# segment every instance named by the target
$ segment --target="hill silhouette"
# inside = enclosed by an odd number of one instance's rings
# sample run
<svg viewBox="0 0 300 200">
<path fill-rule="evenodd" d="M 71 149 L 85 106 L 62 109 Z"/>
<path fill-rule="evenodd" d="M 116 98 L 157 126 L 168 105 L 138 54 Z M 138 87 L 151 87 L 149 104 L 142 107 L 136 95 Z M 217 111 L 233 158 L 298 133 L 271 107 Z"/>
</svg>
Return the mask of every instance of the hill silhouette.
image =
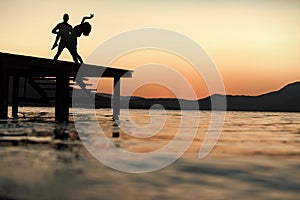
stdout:
<svg viewBox="0 0 300 200">
<path fill-rule="evenodd" d="M 152 106 L 156 104 L 160 104 L 166 109 L 180 109 L 180 105 L 183 105 L 183 109 L 195 109 L 195 103 L 198 103 L 200 110 L 211 110 L 211 101 L 212 99 L 217 102 L 226 99 L 227 103 L 227 110 L 232 111 L 275 111 L 296 112 L 300 112 L 300 82 L 295 82 L 285 86 L 280 90 L 264 94 L 257 96 L 242 96 L 224 95 L 216 94 L 206 98 L 195 101 L 189 100 L 169 98 L 160 98 L 148 99 L 140 97 L 122 97 L 121 102 L 121 106 L 124 107 L 127 100 L 129 102 L 129 108 L 138 109 L 148 109 Z M 110 107 L 110 101 L 111 95 L 103 94 L 96 94 L 96 108 L 105 107 Z M 221 107 L 216 106 L 216 110 L 222 110 Z"/>
<path fill-rule="evenodd" d="M 227 101 L 227 110 L 236 111 L 279 111 L 300 112 L 300 82 L 295 83 L 289 84 L 277 91 L 272 92 L 264 94 L 257 96 L 241 96 L 225 95 L 214 95 L 205 99 L 199 100 L 200 108 L 206 109 L 210 109 L 210 99 L 220 100 L 225 97 Z"/>
</svg>

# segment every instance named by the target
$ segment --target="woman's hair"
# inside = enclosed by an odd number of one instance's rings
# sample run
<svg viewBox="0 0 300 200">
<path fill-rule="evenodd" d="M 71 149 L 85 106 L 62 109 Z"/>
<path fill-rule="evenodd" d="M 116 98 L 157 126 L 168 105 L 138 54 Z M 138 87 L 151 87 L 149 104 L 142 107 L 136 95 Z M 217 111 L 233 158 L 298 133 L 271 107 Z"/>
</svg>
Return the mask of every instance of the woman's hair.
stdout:
<svg viewBox="0 0 300 200">
<path fill-rule="evenodd" d="M 82 24 L 82 31 L 83 35 L 88 36 L 91 31 L 92 27 L 88 22 L 86 22 Z"/>
</svg>

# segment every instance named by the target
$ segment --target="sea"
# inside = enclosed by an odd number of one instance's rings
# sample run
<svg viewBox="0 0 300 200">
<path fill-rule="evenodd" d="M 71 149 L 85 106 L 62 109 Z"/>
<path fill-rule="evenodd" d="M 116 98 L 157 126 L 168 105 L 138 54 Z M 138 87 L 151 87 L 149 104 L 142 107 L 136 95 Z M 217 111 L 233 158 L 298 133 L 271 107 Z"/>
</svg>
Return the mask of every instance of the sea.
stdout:
<svg viewBox="0 0 300 200">
<path fill-rule="evenodd" d="M 251 112 L 187 111 L 154 109 L 150 110 L 134 109 L 121 111 L 120 120 L 112 121 L 112 111 L 108 109 L 82 109 L 76 112 L 70 112 L 70 123 L 54 123 L 54 108 L 46 107 L 19 107 L 19 119 L 0 120 L 0 199 L 186 199 L 300 199 L 300 113 L 276 112 Z M 99 125 L 98 129 L 92 124 L 96 121 Z M 144 156 L 141 164 L 137 158 Z M 176 144 L 169 148 L 164 148 L 171 144 Z M 211 148 L 203 149 L 206 144 Z M 215 115 L 222 117 L 217 118 L 211 117 Z M 206 139 L 211 134 L 213 138 Z"/>
</svg>

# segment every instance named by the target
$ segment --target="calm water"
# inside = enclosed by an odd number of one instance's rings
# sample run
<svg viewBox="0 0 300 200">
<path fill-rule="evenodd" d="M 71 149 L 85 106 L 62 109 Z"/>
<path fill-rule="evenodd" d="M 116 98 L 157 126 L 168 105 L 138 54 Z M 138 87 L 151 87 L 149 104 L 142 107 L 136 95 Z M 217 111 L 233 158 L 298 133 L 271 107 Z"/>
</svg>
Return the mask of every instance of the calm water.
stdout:
<svg viewBox="0 0 300 200">
<path fill-rule="evenodd" d="M 22 107 L 20 111 L 20 119 L 16 121 L 0 122 L 0 199 L 166 199 L 293 199 L 299 199 L 300 191 L 300 113 L 239 112 L 227 112 L 223 131 L 213 151 L 204 159 L 198 159 L 198 153 L 209 125 L 211 113 L 190 111 L 186 114 L 192 122 L 200 115 L 200 122 L 196 136 L 193 143 L 184 155 L 174 163 L 167 167 L 151 173 L 131 174 L 117 171 L 106 166 L 95 159 L 85 148 L 80 141 L 73 123 L 67 124 L 59 124 L 53 123 L 53 108 L 34 108 Z M 159 118 L 166 118 L 166 122 L 163 128 L 157 134 L 150 138 L 141 139 L 127 134 L 123 129 L 142 137 L 150 133 L 136 130 L 128 121 L 127 117 L 122 116 L 118 128 L 111 119 L 111 111 L 107 109 L 99 109 L 97 113 L 97 117 L 105 134 L 113 144 L 128 151 L 140 153 L 154 151 L 169 143 L 173 138 L 178 129 L 181 116 L 180 111 L 156 111 L 151 114 Z M 130 114 L 135 123 L 142 127 L 151 122 L 148 110 L 131 110 Z M 87 132 L 89 129 L 89 111 L 77 117 L 86 123 Z M 194 127 L 186 123 L 182 129 L 187 133 L 191 132 Z M 155 124 L 153 128 L 159 130 L 159 123 Z M 23 120 L 22 115 L 28 117 Z"/>
</svg>

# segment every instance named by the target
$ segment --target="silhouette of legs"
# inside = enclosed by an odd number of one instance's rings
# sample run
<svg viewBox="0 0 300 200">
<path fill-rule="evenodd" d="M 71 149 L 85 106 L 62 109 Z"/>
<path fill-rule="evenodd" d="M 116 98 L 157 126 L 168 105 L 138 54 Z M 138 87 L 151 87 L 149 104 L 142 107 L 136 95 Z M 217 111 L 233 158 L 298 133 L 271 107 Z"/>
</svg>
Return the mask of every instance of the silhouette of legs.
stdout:
<svg viewBox="0 0 300 200">
<path fill-rule="evenodd" d="M 81 63 L 82 65 L 83 61 L 80 55 L 78 54 L 77 49 L 77 41 L 71 41 L 73 40 L 69 41 L 69 42 L 67 47 L 70 53 L 71 54 L 74 61 L 74 62 L 78 64 L 79 63 Z"/>
<path fill-rule="evenodd" d="M 57 52 L 55 56 L 54 55 L 54 60 L 58 60 L 58 58 L 61 54 L 63 50 L 64 49 L 59 47 Z"/>
<path fill-rule="evenodd" d="M 67 47 L 67 42 L 64 40 L 60 40 L 59 47 L 58 45 L 58 50 L 55 56 L 54 55 L 54 60 L 58 60 L 58 58 L 61 54 L 64 48 Z"/>
<path fill-rule="evenodd" d="M 58 60 L 58 58 L 61 54 L 64 48 L 67 48 L 69 51 L 72 57 L 74 62 L 77 64 L 79 64 L 79 61 L 82 65 L 83 61 L 81 57 L 78 53 L 77 50 L 76 45 L 69 41 L 62 40 L 61 39 L 58 47 L 58 50 L 55 56 L 54 55 L 54 60 Z"/>
<path fill-rule="evenodd" d="M 68 46 L 69 47 L 67 47 L 72 57 L 74 62 L 77 64 L 79 64 L 78 59 L 78 52 L 77 54 L 76 48 Z M 81 59 L 80 61 L 82 64 L 82 59 L 80 58 Z"/>
</svg>

